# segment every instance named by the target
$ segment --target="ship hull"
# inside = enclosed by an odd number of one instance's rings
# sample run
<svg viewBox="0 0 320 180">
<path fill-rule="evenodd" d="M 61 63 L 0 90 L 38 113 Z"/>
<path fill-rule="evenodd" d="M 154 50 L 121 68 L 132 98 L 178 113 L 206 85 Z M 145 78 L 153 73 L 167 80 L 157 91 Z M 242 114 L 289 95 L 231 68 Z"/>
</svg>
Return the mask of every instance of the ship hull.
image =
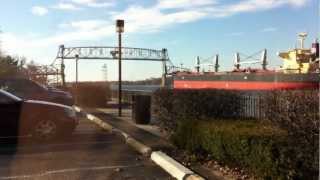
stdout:
<svg viewBox="0 0 320 180">
<path fill-rule="evenodd" d="M 216 74 L 212 75 L 208 74 L 200 75 L 178 75 L 174 77 L 173 85 L 175 89 L 213 89 L 236 90 L 269 90 L 292 89 L 319 89 L 319 73 L 305 74 L 282 74 L 278 73 L 262 74 L 264 73 L 259 74 L 233 73 L 228 74 Z"/>
</svg>

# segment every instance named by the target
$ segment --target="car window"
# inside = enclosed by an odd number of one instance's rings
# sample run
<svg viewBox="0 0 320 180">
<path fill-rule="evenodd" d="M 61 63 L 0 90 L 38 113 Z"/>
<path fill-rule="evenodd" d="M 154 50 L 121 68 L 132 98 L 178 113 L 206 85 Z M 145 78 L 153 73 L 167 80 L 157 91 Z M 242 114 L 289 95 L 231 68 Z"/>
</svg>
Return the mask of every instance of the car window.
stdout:
<svg viewBox="0 0 320 180">
<path fill-rule="evenodd" d="M 9 88 L 6 82 L 7 81 L 1 80 L 0 81 L 0 89 L 3 90 L 7 91 Z"/>
<path fill-rule="evenodd" d="M 26 89 L 24 90 L 30 91 L 34 91 L 32 92 L 36 91 L 38 92 L 42 90 L 43 90 L 42 86 L 41 86 L 38 84 L 34 82 L 25 80 L 26 81 L 23 81 L 22 85 L 24 86 L 22 87 Z"/>
<path fill-rule="evenodd" d="M 40 89 L 43 90 L 47 90 L 48 88 L 44 85 L 40 83 L 33 81 L 31 82 Z"/>
<path fill-rule="evenodd" d="M 10 104 L 15 102 L 15 100 L 9 97 L 2 94 L 0 94 L 0 104 Z"/>
<path fill-rule="evenodd" d="M 25 94 L 23 93 L 32 92 L 40 92 L 43 88 L 35 83 L 31 82 L 33 81 L 23 80 L 9 80 L 2 86 L 6 89 L 3 90 L 6 90 L 12 93 Z"/>
</svg>

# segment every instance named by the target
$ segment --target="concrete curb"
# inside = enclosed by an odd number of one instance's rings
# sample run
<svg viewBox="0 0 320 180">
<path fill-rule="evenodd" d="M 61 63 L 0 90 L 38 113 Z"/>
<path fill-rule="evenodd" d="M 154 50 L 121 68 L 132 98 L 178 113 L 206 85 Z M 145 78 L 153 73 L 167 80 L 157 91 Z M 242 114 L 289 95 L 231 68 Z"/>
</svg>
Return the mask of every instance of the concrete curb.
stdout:
<svg viewBox="0 0 320 180">
<path fill-rule="evenodd" d="M 90 114 L 87 114 L 86 117 L 88 119 L 96 124 L 103 129 L 111 132 L 115 130 L 114 129 L 111 125 L 96 117 Z"/>
<path fill-rule="evenodd" d="M 152 150 L 151 148 L 141 143 L 133 138 L 129 137 L 126 139 L 126 143 L 132 147 L 137 151 L 143 155 L 149 157 L 150 157 Z"/>
<path fill-rule="evenodd" d="M 103 129 L 108 131 L 110 132 L 114 132 L 118 133 L 122 136 L 123 136 L 126 143 L 134 149 L 141 154 L 145 156 L 150 157 L 152 150 L 151 148 L 136 140 L 126 133 L 120 130 L 115 128 L 109 124 L 105 122 L 99 118 L 91 114 L 85 113 L 86 114 L 85 117 Z M 81 113 L 85 112 L 79 107 L 75 106 L 74 108 L 77 112 Z"/>
<path fill-rule="evenodd" d="M 206 180 L 204 178 L 196 174 L 191 174 L 193 175 L 187 175 L 185 178 L 185 180 Z"/>
<path fill-rule="evenodd" d="M 91 114 L 89 114 L 83 111 L 80 107 L 74 106 L 74 110 L 78 113 L 83 114 L 85 118 L 91 121 L 101 128 L 110 132 L 113 132 L 115 129 L 109 124 L 100 119 L 95 116 Z"/>
<path fill-rule="evenodd" d="M 152 162 L 153 161 L 172 176 L 178 179 L 179 180 L 205 180 L 205 179 L 195 173 L 170 157 L 164 153 L 160 151 L 158 151 L 152 152 L 151 148 L 147 146 L 133 138 L 128 134 L 116 128 L 105 122 L 99 118 L 91 114 L 89 114 L 83 111 L 80 107 L 74 106 L 74 109 L 79 113 L 84 113 L 86 118 L 105 130 L 118 133 L 124 138 L 126 143 L 138 152 L 143 155 L 151 158 Z"/>
<path fill-rule="evenodd" d="M 153 161 L 162 168 L 175 178 L 179 180 L 203 180 L 205 179 L 196 174 L 192 171 L 181 164 L 164 153 L 160 151 L 155 151 L 157 152 L 152 152 L 151 156 L 151 160 Z"/>
</svg>

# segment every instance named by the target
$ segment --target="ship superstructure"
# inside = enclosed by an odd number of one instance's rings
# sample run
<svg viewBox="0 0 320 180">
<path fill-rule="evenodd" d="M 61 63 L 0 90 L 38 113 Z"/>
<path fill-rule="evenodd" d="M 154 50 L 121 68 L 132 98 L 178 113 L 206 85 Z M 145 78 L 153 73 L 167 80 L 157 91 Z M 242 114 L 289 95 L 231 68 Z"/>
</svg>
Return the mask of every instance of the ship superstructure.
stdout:
<svg viewBox="0 0 320 180">
<path fill-rule="evenodd" d="M 304 46 L 304 42 L 307 35 L 306 33 L 299 33 L 300 48 L 296 48 L 292 50 L 290 50 L 286 52 L 281 52 L 277 55 L 283 59 L 283 65 L 282 69 L 284 73 L 308 73 L 316 71 L 318 69 L 319 71 L 319 43 L 317 39 L 315 39 L 314 43 L 313 43 L 311 48 L 307 49 Z"/>
</svg>

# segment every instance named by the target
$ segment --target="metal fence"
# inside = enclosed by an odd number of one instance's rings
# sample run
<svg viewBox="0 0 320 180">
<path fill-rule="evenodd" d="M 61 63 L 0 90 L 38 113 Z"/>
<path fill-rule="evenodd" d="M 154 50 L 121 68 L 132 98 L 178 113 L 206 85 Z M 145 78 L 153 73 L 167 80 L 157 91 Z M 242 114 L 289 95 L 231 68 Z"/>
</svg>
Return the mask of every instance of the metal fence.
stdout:
<svg viewBox="0 0 320 180">
<path fill-rule="evenodd" d="M 295 100 L 279 97 L 277 98 L 275 104 L 270 106 L 270 104 L 267 104 L 266 99 L 268 99 L 268 94 L 264 94 L 262 93 L 260 94 L 252 94 L 244 95 L 240 97 L 238 102 L 239 104 L 239 111 L 238 116 L 241 118 L 245 118 L 264 119 L 267 117 L 267 113 L 272 113 L 271 111 L 266 108 L 281 108 L 277 110 L 280 111 L 285 117 L 284 113 L 291 113 L 291 116 L 296 113 L 298 113 L 294 111 L 303 111 L 300 113 L 306 113 L 309 115 L 313 115 L 315 119 L 319 118 L 320 112 L 320 107 L 314 104 L 319 104 L 320 99 L 316 97 L 315 99 L 304 99 L 300 97 L 297 95 L 296 99 L 299 99 L 300 102 L 292 102 Z M 313 102 L 315 103 L 305 102 L 303 101 L 308 101 L 308 100 Z M 297 106 L 298 104 L 298 107 L 294 107 L 292 106 Z M 289 98 L 293 98 L 295 97 L 291 97 Z M 307 108 L 304 106 L 308 106 Z M 278 113 L 280 112 L 276 112 L 274 113 Z"/>
<path fill-rule="evenodd" d="M 243 95 L 239 100 L 239 105 L 240 109 L 239 112 L 239 116 L 242 118 L 248 118 L 263 119 L 265 116 L 265 114 L 263 106 L 263 100 L 262 96 L 254 95 Z"/>
</svg>

